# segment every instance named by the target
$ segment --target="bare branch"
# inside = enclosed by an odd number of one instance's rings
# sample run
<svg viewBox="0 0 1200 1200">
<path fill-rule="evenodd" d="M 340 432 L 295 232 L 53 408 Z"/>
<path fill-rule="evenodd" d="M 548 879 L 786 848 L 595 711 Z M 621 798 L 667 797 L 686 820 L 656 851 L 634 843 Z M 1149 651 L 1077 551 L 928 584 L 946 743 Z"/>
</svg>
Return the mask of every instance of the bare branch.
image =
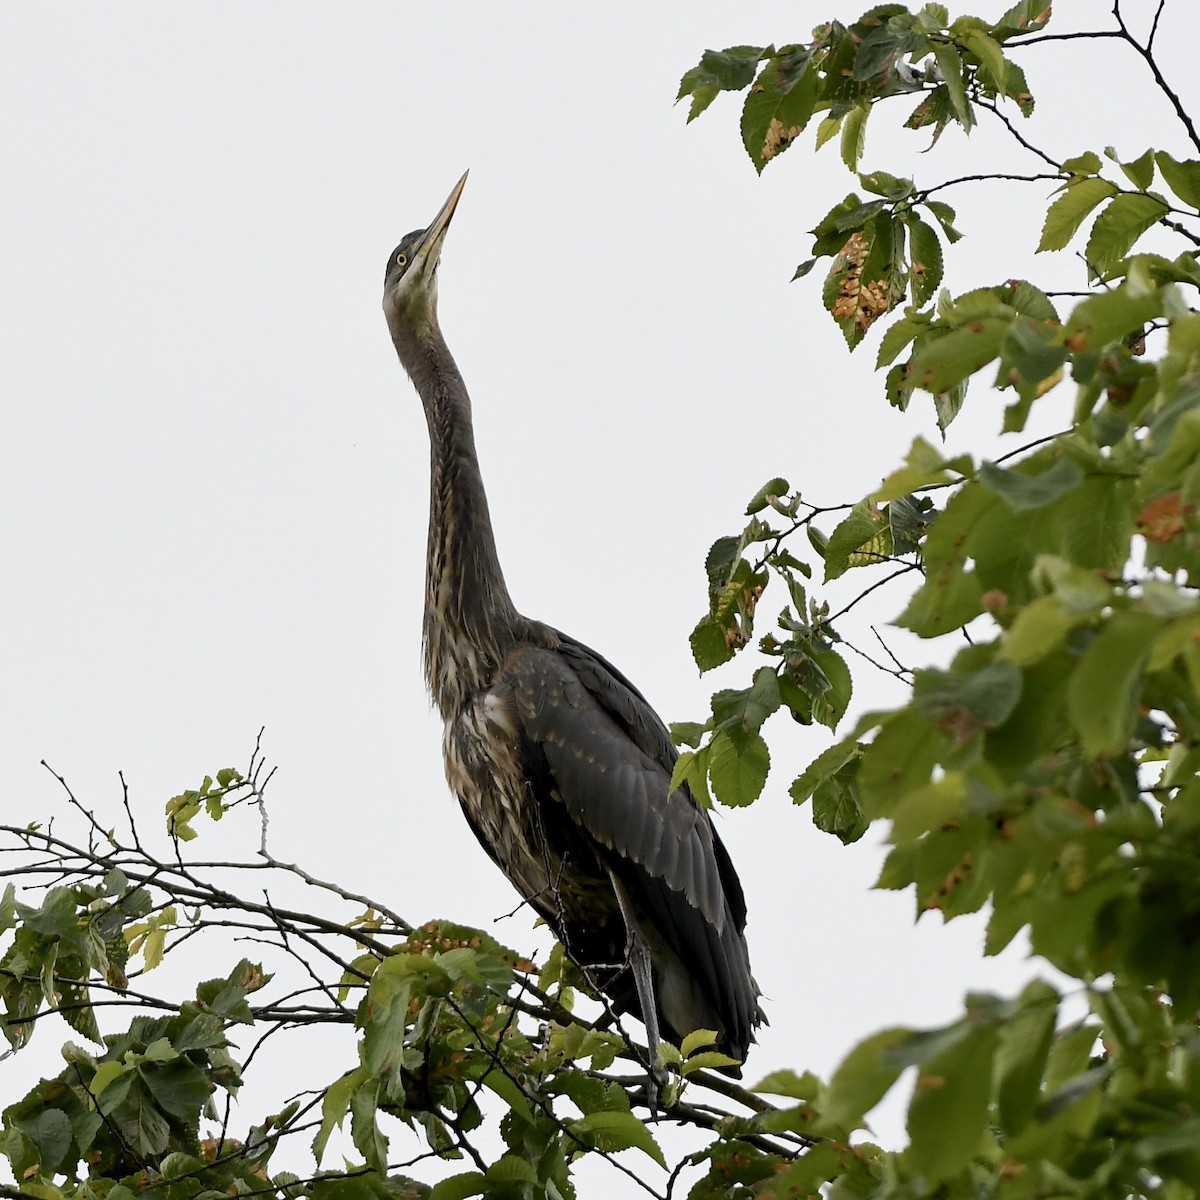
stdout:
<svg viewBox="0 0 1200 1200">
<path fill-rule="evenodd" d="M 975 100 L 978 106 L 991 113 L 1003 124 L 1013 139 L 1027 151 L 1040 159 L 1052 168 L 1056 173 L 1055 177 L 1060 177 L 1062 173 L 1060 165 L 1053 157 L 1033 144 L 1024 137 L 1007 115 L 1001 110 L 996 102 L 980 97 Z"/>
<path fill-rule="evenodd" d="M 1145 62 L 1161 92 L 1165 95 L 1195 148 L 1200 151 L 1200 134 L 1177 93 L 1166 80 L 1152 51 L 1152 44 L 1157 32 L 1163 5 L 1161 0 L 1154 17 L 1149 38 L 1145 44 L 1140 43 L 1130 31 L 1121 12 L 1120 0 L 1113 0 L 1113 15 L 1118 25 L 1120 35 Z"/>
</svg>

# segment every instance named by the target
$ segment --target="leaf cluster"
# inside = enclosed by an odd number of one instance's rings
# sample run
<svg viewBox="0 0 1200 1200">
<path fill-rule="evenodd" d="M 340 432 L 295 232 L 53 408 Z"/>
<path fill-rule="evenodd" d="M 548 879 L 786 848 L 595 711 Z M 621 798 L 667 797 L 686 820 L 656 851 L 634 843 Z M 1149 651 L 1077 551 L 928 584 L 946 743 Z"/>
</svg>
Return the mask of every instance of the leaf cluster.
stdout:
<svg viewBox="0 0 1200 1200">
<path fill-rule="evenodd" d="M 1024 931 L 1034 952 L 1077 987 L 1073 998 L 1038 980 L 1017 997 L 968 996 L 962 1018 L 939 1030 L 886 1029 L 856 1046 L 828 1082 L 783 1073 L 774 1083 L 799 1101 L 790 1119 L 824 1141 L 781 1172 L 764 1157 L 710 1155 L 710 1195 L 732 1182 L 781 1194 L 1074 1196 L 1195 1195 L 1200 1179 L 1196 1089 L 1200 1073 L 1200 875 L 1200 541 L 1200 315 L 1200 160 L 1151 147 L 1132 161 L 1086 149 L 1059 163 L 1022 136 L 1018 144 L 1053 170 L 1025 176 L 972 175 L 933 186 L 859 169 L 863 146 L 850 117 L 911 89 L 925 91 L 907 126 L 966 127 L 1007 100 L 1028 117 L 1034 105 L 1012 58 L 1049 19 L 1049 5 L 1019 4 L 993 24 L 887 4 L 848 27 L 822 27 L 806 52 L 822 98 L 842 97 L 843 157 L 869 198 L 854 192 L 816 224 L 813 260 L 830 260 L 821 300 L 854 349 L 879 319 L 909 301 L 882 333 L 877 354 L 885 400 L 903 410 L 917 390 L 930 394 L 943 431 L 960 411 L 972 381 L 1010 396 L 1000 432 L 1021 434 L 1035 405 L 1072 390 L 1069 427 L 995 458 L 945 454 L 918 437 L 901 465 L 857 503 L 820 509 L 773 481 L 742 536 L 723 540 L 721 575 L 711 571 L 702 670 L 752 650 L 747 603 L 732 623 L 721 603 L 733 581 L 753 582 L 755 606 L 778 578 L 815 574 L 794 545 L 802 528 L 829 581 L 886 563 L 917 580 L 893 621 L 923 639 L 956 639 L 937 667 L 892 670 L 911 686 L 900 707 L 863 714 L 845 738 L 824 750 L 790 787 L 821 829 L 849 842 L 878 822 L 890 846 L 876 886 L 910 892 L 917 915 L 987 912 L 986 953 L 997 954 Z M 957 294 L 942 287 L 956 214 L 936 193 L 988 179 L 1053 183 L 1036 249 L 1049 254 L 1081 246 L 1083 291 L 1059 295 L 1019 278 Z M 914 1067 L 906 1146 L 893 1152 L 850 1142 L 874 1106 Z M 1138 43 L 1115 5 L 1116 37 L 1148 62 L 1198 152 L 1197 135 L 1153 57 L 1153 37 Z M 845 646 L 845 613 L 808 599 L 807 611 L 828 646 Z M 675 730 L 696 758 L 721 726 L 713 722 Z M 781 90 L 775 50 L 756 86 Z M 689 72 L 694 115 L 712 98 Z M 816 521 L 833 510 L 843 515 L 826 537 Z M 762 694 L 763 667 L 755 665 L 749 695 Z M 710 629 L 735 629 L 724 653 Z M 728 72 L 720 88 L 750 87 Z M 751 89 L 742 123 L 761 101 Z"/>
<path fill-rule="evenodd" d="M 841 504 L 815 505 L 782 477 L 768 481 L 706 557 L 707 606 L 690 639 L 701 672 L 753 657 L 748 683 L 716 691 L 706 721 L 678 723 L 675 785 L 735 807 L 760 796 L 772 765 L 767 723 L 839 728 L 853 699 L 850 662 L 869 659 L 850 614 L 876 588 L 912 583 L 894 621 L 922 640 L 951 639 L 929 668 L 874 662 L 907 686 L 901 705 L 861 715 L 790 784 L 819 829 L 850 843 L 875 825 L 889 845 L 877 886 L 909 893 L 916 916 L 987 911 L 986 952 L 997 953 L 1021 934 L 1058 975 L 1011 996 L 968 995 L 960 1017 L 937 1029 L 885 1028 L 857 1044 L 829 1079 L 780 1069 L 747 1090 L 722 1076 L 711 1030 L 662 1048 L 652 1089 L 645 1056 L 611 1011 L 592 1021 L 572 1011 L 590 983 L 556 946 L 539 966 L 477 930 L 442 920 L 414 926 L 380 903 L 326 882 L 269 854 L 263 759 L 219 772 L 167 802 L 167 847 L 156 850 L 133 823 L 119 835 L 66 792 L 85 839 L 36 826 L 0 826 L 7 886 L 0 903 L 0 1001 L 11 1054 L 54 1014 L 92 1044 L 64 1046 L 65 1069 L 4 1108 L 0 1144 L 23 1194 L 51 1198 L 366 1197 L 574 1197 L 576 1162 L 600 1157 L 630 1185 L 666 1198 L 689 1168 L 694 1200 L 741 1195 L 1024 1200 L 1148 1196 L 1185 1200 L 1200 1192 L 1200 439 L 1200 160 L 1153 147 L 1132 160 L 1086 148 L 1060 162 L 1017 133 L 1006 114 L 1034 115 L 1022 48 L 1048 37 L 1049 0 L 1023 0 L 994 21 L 884 3 L 851 24 L 826 23 L 805 43 L 707 52 L 680 85 L 694 118 L 722 91 L 745 91 L 740 136 L 759 172 L 815 123 L 817 147 L 837 136 L 856 189 L 817 222 L 805 273 L 828 259 L 820 300 L 854 350 L 878 324 L 882 400 L 901 409 L 926 392 L 945 431 L 975 382 L 1007 394 L 1001 433 L 1021 434 L 1035 405 L 1071 394 L 1067 429 L 996 455 L 946 454 L 919 437 L 888 477 Z M 1052 185 L 1037 248 L 1047 254 L 1081 248 L 1082 293 L 1065 294 L 1020 278 L 956 294 L 946 284 L 958 231 L 950 191 L 988 180 Z M 998 115 L 1040 168 L 1027 176 L 977 174 L 933 184 L 862 168 L 868 119 L 880 103 L 905 106 L 904 126 L 933 133 Z M 316 1060 L 317 1088 L 254 1122 L 235 1108 L 243 1076 L 268 1038 L 336 1026 L 352 1035 L 345 1057 Z M 181 1001 L 145 990 L 147 974 L 197 948 L 233 959 L 228 931 L 263 949 Z M 207 863 L 185 856 L 201 813 L 216 821 L 238 806 L 262 821 L 253 862 Z M 1103 31 L 1139 55 L 1199 154 L 1200 139 L 1153 56 L 1161 5 L 1145 43 L 1130 33 L 1117 3 Z M 878 1101 L 906 1086 L 907 1144 L 886 1150 L 860 1138 Z M 704 1129 L 707 1140 L 656 1187 L 648 1173 L 668 1165 L 652 1129 L 657 1120 Z M 281 1143 L 304 1136 L 315 1166 L 305 1178 L 272 1165 Z M 424 1159 L 453 1162 L 455 1173 L 430 1187 L 409 1174 Z M 333 911 L 289 906 L 287 883 L 319 896 Z M 825 589 L 871 579 L 835 612 Z M 760 629 L 768 588 L 773 625 Z"/>
<path fill-rule="evenodd" d="M 611 1011 L 596 1023 L 572 1014 L 578 992 L 591 993 L 591 984 L 556 945 L 541 967 L 475 928 L 440 920 L 413 927 L 381 905 L 272 858 L 266 844 L 265 788 L 270 779 L 257 746 L 247 772 L 220 771 L 221 810 L 260 811 L 258 862 L 194 862 L 185 856 L 178 802 L 168 803 L 166 853 L 139 832 L 126 802 L 127 834 L 105 826 L 66 789 L 69 804 L 90 838 L 85 844 L 37 827 L 0 826 L 8 882 L 0 906 L 5 1031 L 14 1052 L 27 1046 L 33 1031 L 57 1014 L 94 1044 L 64 1046 L 65 1068 L 3 1109 L 0 1148 L 24 1194 L 73 1200 L 140 1195 L 187 1200 L 234 1194 L 289 1196 L 570 1197 L 576 1163 L 597 1156 L 631 1179 L 630 1155 L 665 1169 L 666 1157 L 639 1106 L 648 1101 L 647 1051 L 631 1043 Z M 347 1057 L 313 1057 L 312 1089 L 256 1121 L 237 1115 L 243 1075 L 269 1038 L 334 1026 L 354 1033 Z M 690 1103 L 731 1060 L 713 1049 L 716 1033 L 696 1030 L 679 1048 L 663 1044 L 657 1071 L 658 1117 L 717 1131 L 724 1119 L 712 1105 Z M 243 959 L 223 978 L 202 980 L 185 1001 L 147 990 L 146 978 L 169 958 L 178 970 L 229 953 L 228 928 L 259 943 L 272 967 Z M 327 916 L 290 907 L 281 893 L 289 879 L 338 903 L 344 911 Z M 805 1143 L 794 1135 L 770 1140 L 748 1129 L 742 1137 L 785 1162 Z M 430 1188 L 408 1170 L 427 1158 L 458 1164 L 458 1170 Z M 715 1095 L 736 1111 L 770 1105 L 724 1079 Z M 304 1178 L 272 1161 L 285 1142 L 293 1168 L 305 1133 L 314 1169 Z M 133 1014 L 122 1029 L 103 1030 L 104 1017 Z M 236 884 L 248 872 L 255 882 L 249 895 Z M 266 870 L 273 888 L 259 890 Z"/>
</svg>

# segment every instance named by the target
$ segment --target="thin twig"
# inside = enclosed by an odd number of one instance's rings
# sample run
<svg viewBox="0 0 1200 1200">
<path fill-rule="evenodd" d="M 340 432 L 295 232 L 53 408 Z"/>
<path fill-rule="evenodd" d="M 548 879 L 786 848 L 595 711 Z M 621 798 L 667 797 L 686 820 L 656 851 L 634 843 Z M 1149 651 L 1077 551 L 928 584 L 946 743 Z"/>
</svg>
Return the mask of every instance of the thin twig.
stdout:
<svg viewBox="0 0 1200 1200">
<path fill-rule="evenodd" d="M 1195 148 L 1200 151 L 1200 136 L 1191 118 L 1174 89 L 1168 83 L 1160 68 L 1151 48 L 1157 30 L 1162 8 L 1162 3 L 1155 15 L 1150 37 L 1145 45 L 1137 41 L 1128 28 L 1121 13 L 1120 0 L 1113 0 L 1113 15 L 1118 25 L 1121 37 L 1129 44 L 1148 66 L 1159 88 L 1167 98 Z"/>
<path fill-rule="evenodd" d="M 977 106 L 991 112 L 1005 127 L 1013 138 L 1026 150 L 1039 158 L 1053 168 L 1057 176 L 1061 176 L 1061 165 L 1047 153 L 1034 145 L 1024 137 L 1005 113 L 999 108 L 998 104 L 980 97 L 976 99 Z"/>
<path fill-rule="evenodd" d="M 877 581 L 862 591 L 841 609 L 826 618 L 826 622 L 831 623 L 848 612 L 870 594 L 912 571 L 921 569 L 920 564 L 916 562 L 909 562 L 902 565 L 900 569 Z"/>
<path fill-rule="evenodd" d="M 1052 173 L 1048 172 L 1031 174 L 985 173 L 960 176 L 920 190 L 915 198 L 916 203 L 938 191 L 964 183 L 975 182 L 1007 181 L 1024 182 L 1052 181 L 1062 183 L 1065 174 L 1060 170 Z"/>
</svg>

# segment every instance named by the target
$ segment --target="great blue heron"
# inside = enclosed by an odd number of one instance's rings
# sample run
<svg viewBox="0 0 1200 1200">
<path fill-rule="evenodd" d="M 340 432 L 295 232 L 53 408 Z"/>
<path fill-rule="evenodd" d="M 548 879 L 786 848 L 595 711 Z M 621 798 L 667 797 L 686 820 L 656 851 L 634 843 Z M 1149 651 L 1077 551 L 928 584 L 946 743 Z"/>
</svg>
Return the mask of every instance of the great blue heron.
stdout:
<svg viewBox="0 0 1200 1200">
<path fill-rule="evenodd" d="M 500 567 L 474 443 L 469 395 L 437 322 L 437 273 L 443 242 L 466 181 L 465 173 L 429 227 L 408 234 L 391 254 L 386 268 L 383 306 L 395 348 L 423 403 L 431 444 L 430 513 L 423 636 L 425 677 L 445 724 L 443 747 L 447 779 L 480 843 L 617 1011 L 642 1017 L 653 1057 L 661 1030 L 676 1042 L 696 1029 L 716 1030 L 719 1048 L 741 1061 L 763 1016 L 744 938 L 746 908 L 740 881 L 707 813 L 684 787 L 668 791 L 676 754 L 663 722 L 631 682 L 600 655 L 574 639 L 516 611 Z"/>
</svg>

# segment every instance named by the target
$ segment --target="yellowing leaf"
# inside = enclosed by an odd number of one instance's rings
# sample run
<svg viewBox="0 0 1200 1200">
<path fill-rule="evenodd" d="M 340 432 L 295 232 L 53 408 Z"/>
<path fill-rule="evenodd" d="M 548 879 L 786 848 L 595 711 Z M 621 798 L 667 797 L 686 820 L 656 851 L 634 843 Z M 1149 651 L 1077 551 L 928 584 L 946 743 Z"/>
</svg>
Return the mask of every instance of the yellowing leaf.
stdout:
<svg viewBox="0 0 1200 1200">
<path fill-rule="evenodd" d="M 89 1089 L 93 1096 L 98 1097 L 118 1078 L 127 1072 L 128 1068 L 123 1062 L 110 1060 L 100 1063 L 92 1079 Z"/>
</svg>

